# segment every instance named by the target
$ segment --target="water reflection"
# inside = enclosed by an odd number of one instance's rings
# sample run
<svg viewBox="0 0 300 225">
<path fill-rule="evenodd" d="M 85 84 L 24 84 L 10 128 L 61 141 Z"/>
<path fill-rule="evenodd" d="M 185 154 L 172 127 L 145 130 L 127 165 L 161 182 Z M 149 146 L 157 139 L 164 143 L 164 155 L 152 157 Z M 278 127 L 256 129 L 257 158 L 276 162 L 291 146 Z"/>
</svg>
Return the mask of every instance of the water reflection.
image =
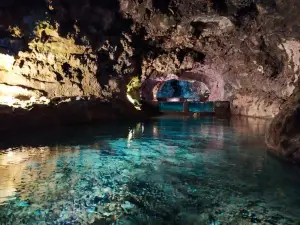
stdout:
<svg viewBox="0 0 300 225">
<path fill-rule="evenodd" d="M 79 149 L 75 147 L 67 148 L 63 147 L 42 147 L 30 148 L 30 147 L 14 149 L 15 150 L 9 149 L 1 152 L 0 155 L 0 204 L 3 204 L 6 199 L 14 198 L 16 194 L 20 195 L 21 199 L 25 199 L 30 191 L 28 187 L 28 184 L 50 176 L 56 169 L 57 162 L 53 160 L 53 163 L 48 163 L 49 160 L 56 157 L 60 154 L 66 151 L 74 153 L 74 152 Z M 41 190 L 41 192 L 45 192 L 45 190 Z"/>
<path fill-rule="evenodd" d="M 298 168 L 283 163 L 267 154 L 263 142 L 265 129 L 269 122 L 250 118 L 240 118 L 228 120 L 222 120 L 214 118 L 198 119 L 182 117 L 183 118 L 159 118 L 134 124 L 118 124 L 105 127 L 90 127 L 86 129 L 70 130 L 45 135 L 40 133 L 46 139 L 35 135 L 32 144 L 27 140 L 26 147 L 16 146 L 12 149 L 3 149 L 0 154 L 0 211 L 0 224 L 4 221 L 10 224 L 66 223 L 73 224 L 86 224 L 98 221 L 108 224 L 116 223 L 123 224 L 196 224 L 222 223 L 241 224 L 254 218 L 239 214 L 241 207 L 248 212 L 254 211 L 261 217 L 260 221 L 266 224 L 293 224 L 299 220 L 300 202 L 300 174 Z"/>
</svg>

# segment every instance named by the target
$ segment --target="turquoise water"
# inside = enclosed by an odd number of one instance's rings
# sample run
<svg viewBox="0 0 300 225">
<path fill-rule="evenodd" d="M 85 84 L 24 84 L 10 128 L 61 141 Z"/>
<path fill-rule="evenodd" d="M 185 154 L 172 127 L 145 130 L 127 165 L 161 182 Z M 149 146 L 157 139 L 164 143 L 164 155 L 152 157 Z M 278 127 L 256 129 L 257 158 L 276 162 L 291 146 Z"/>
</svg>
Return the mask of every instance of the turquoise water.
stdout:
<svg viewBox="0 0 300 225">
<path fill-rule="evenodd" d="M 183 112 L 184 110 L 184 103 L 182 102 L 159 102 L 158 107 L 159 107 L 159 111 L 162 112 Z"/>
<path fill-rule="evenodd" d="M 264 141 L 264 133 L 269 121 L 246 118 L 226 120 L 210 118 L 183 118 L 159 118 L 141 122 L 116 124 L 88 127 L 71 128 L 55 131 L 47 131 L 7 138 L 0 143 L 1 150 L 0 155 L 0 224 L 126 224 L 174 224 L 183 225 L 206 224 L 210 225 L 233 224 L 268 224 L 300 224 L 300 172 L 298 167 L 281 161 L 266 152 Z"/>
<path fill-rule="evenodd" d="M 210 113 L 214 112 L 214 102 L 190 102 L 188 103 L 189 109 L 189 111 L 192 112 L 206 112 Z"/>
<path fill-rule="evenodd" d="M 188 102 L 188 111 L 190 112 L 194 112 L 199 113 L 197 112 L 203 113 L 204 112 L 213 113 L 214 111 L 214 102 Z M 159 102 L 158 106 L 160 112 L 183 112 L 184 110 L 184 103 L 182 102 Z"/>
</svg>

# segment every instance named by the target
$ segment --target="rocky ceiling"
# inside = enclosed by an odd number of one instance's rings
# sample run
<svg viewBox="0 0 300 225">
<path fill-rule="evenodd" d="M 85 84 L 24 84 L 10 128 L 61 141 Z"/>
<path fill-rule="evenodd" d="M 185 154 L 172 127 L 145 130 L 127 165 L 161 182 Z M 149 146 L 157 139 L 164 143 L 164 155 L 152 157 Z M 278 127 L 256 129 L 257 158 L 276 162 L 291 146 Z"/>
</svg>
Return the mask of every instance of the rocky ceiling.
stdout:
<svg viewBox="0 0 300 225">
<path fill-rule="evenodd" d="M 12 0 L 0 2 L 0 102 L 5 105 L 30 109 L 36 104 L 48 105 L 54 101 L 59 102 L 93 98 L 104 102 L 126 101 L 126 85 L 134 78 L 138 78 L 141 84 L 151 84 L 151 80 L 165 80 L 171 76 L 202 81 L 210 88 L 216 100 L 227 100 L 231 102 L 232 113 L 236 114 L 269 118 L 275 117 L 266 142 L 281 155 L 292 145 L 285 138 L 292 131 L 294 140 L 298 140 L 298 129 L 293 129 L 293 122 L 298 116 L 299 95 L 300 43 L 300 24 L 299 5 L 297 0 L 143 0 Z M 298 149 L 294 143 L 288 155 L 293 159 L 300 158 Z M 120 108 L 129 106 L 125 102 Z M 283 123 L 282 117 L 286 118 Z"/>
</svg>

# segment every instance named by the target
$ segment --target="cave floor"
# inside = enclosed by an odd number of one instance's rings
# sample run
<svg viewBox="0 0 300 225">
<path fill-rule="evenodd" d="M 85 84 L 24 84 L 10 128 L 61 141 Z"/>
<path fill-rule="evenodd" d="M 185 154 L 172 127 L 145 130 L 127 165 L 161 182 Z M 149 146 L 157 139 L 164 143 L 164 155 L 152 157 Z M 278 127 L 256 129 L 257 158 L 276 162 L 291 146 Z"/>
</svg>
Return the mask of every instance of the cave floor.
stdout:
<svg viewBox="0 0 300 225">
<path fill-rule="evenodd" d="M 173 224 L 233 224 L 269 224 L 294 225 L 300 223 L 300 170 L 295 166 L 281 161 L 268 153 L 264 144 L 264 134 L 269 121 L 251 118 L 227 119 L 219 119 L 211 117 L 197 118 L 179 116 L 175 117 L 162 117 L 136 122 L 84 127 L 72 127 L 57 131 L 49 131 L 27 134 L 18 139 L 14 138 L 8 139 L 0 144 L 0 224 Z"/>
</svg>

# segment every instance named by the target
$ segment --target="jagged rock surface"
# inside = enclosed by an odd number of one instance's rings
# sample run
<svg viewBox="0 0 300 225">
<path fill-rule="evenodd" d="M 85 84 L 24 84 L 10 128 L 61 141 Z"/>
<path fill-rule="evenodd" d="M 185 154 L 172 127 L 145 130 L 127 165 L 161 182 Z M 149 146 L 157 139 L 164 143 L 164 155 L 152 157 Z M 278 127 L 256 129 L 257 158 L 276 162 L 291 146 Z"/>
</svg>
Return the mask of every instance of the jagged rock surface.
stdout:
<svg viewBox="0 0 300 225">
<path fill-rule="evenodd" d="M 288 103 L 298 94 L 300 63 L 300 26 L 299 3 L 295 0 L 270 0 L 266 1 L 256 0 L 168 0 L 164 1 L 154 0 L 61 0 L 29 1 L 14 0 L 0 4 L 0 92 L 2 100 L 11 105 L 16 104 L 16 99 L 21 102 L 30 100 L 39 103 L 48 104 L 54 97 L 77 97 L 92 96 L 101 101 L 111 102 L 116 99 L 126 101 L 126 86 L 132 77 L 139 76 L 144 84 L 154 84 L 158 80 L 163 81 L 175 76 L 180 79 L 193 79 L 205 82 L 212 92 L 211 100 L 227 100 L 231 102 L 232 113 L 260 117 L 276 117 L 278 121 L 285 115 L 294 113 L 296 107 Z M 268 135 L 268 139 L 276 139 L 273 133 Z"/>
<path fill-rule="evenodd" d="M 293 94 L 286 103 L 283 107 L 280 112 L 272 122 L 270 126 L 266 135 L 266 142 L 270 149 L 275 153 L 280 156 L 291 160 L 297 163 L 300 163 L 300 126 L 299 128 L 300 120 L 300 96 L 298 91 Z"/>
</svg>

